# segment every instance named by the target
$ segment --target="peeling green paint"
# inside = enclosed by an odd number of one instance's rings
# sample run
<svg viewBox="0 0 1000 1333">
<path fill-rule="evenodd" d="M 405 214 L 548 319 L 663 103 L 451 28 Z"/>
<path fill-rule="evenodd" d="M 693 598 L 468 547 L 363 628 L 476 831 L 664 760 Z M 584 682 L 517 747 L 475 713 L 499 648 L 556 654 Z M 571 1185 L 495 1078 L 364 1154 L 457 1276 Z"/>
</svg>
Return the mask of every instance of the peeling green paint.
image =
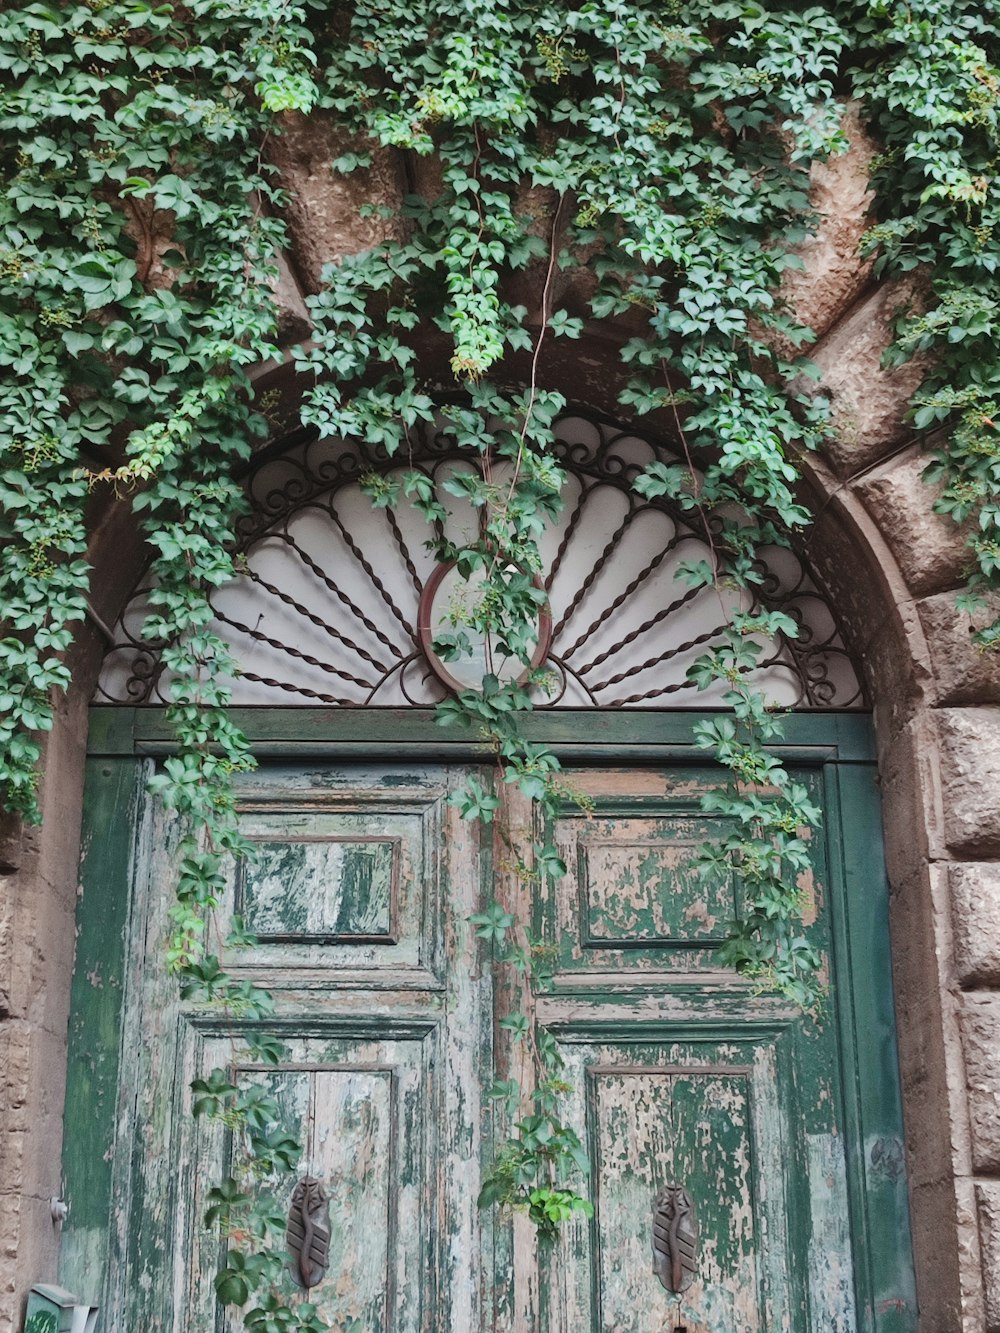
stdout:
<svg viewBox="0 0 1000 1333">
<path fill-rule="evenodd" d="M 92 827 L 85 859 L 69 1097 L 82 1132 L 65 1157 L 70 1206 L 62 1280 L 109 1265 L 103 1330 L 142 1327 L 172 1333 L 216 1326 L 210 1280 L 219 1254 L 199 1228 L 205 1182 L 216 1177 L 229 1149 L 221 1128 L 206 1133 L 187 1113 L 188 1080 L 218 1062 L 234 1061 L 240 1078 L 269 1081 L 289 1124 L 307 1143 L 307 1168 L 327 1180 L 332 1224 L 330 1279 L 315 1294 L 332 1328 L 378 1333 L 740 1333 L 910 1333 L 915 1329 L 899 1130 L 884 904 L 880 894 L 877 811 L 866 767 L 828 762 L 798 771 L 828 812 L 814 849 L 815 933 L 839 982 L 818 1021 L 805 1020 L 715 968 L 711 951 L 736 903 L 736 884 L 702 885 L 685 869 L 690 847 L 713 828 L 697 806 L 712 769 L 605 765 L 579 771 L 598 808 L 589 821 L 568 809 L 555 828 L 571 871 L 561 885 L 525 887 L 538 936 L 553 958 L 552 984 L 534 1005 L 564 1051 L 574 1119 L 593 1161 L 594 1220 L 574 1222 L 555 1251 L 540 1254 L 521 1223 L 477 1212 L 472 1201 L 503 1116 L 482 1097 L 494 1073 L 493 1027 L 512 1001 L 493 981 L 465 918 L 495 887 L 489 842 L 445 803 L 464 772 L 439 766 L 273 764 L 243 782 L 243 822 L 263 853 L 240 884 L 233 876 L 225 907 L 251 916 L 261 939 L 238 963 L 268 976 L 288 1057 L 276 1072 L 257 1068 L 240 1058 L 238 1026 L 178 1003 L 156 953 L 174 836 L 139 804 L 123 819 L 138 786 L 134 761 L 111 759 L 92 774 Z M 671 1177 L 696 1196 L 702 1237 L 697 1280 L 679 1300 L 653 1279 L 649 1226 L 654 1193 Z M 274 1182 L 277 1204 L 286 1207 L 292 1181 Z"/>
</svg>

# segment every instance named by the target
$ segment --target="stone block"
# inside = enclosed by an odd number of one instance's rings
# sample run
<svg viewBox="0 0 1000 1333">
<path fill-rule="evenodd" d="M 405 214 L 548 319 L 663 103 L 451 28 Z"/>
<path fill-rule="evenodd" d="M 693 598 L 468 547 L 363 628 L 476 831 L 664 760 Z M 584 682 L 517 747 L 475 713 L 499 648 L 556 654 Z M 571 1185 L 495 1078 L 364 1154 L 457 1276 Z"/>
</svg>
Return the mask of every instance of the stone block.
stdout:
<svg viewBox="0 0 1000 1333">
<path fill-rule="evenodd" d="M 15 1260 L 17 1255 L 20 1214 L 22 1197 L 19 1192 L 2 1190 L 0 1194 L 0 1257 L 9 1261 Z M 12 1282 L 6 1289 L 13 1290 Z"/>
<path fill-rule="evenodd" d="M 977 1182 L 975 1189 L 978 1217 L 985 1306 L 985 1333 L 1000 1333 L 1000 1182 Z"/>
<path fill-rule="evenodd" d="M 981 1265 L 978 1213 L 973 1180 L 966 1176 L 960 1176 L 954 1181 L 957 1209 L 958 1256 L 962 1302 L 962 1320 L 959 1326 L 964 1333 L 976 1333 L 984 1327 L 983 1276 Z"/>
<path fill-rule="evenodd" d="M 53 1281 L 58 1273 L 59 1255 L 59 1229 L 52 1224 L 50 1198 L 0 1192 L 0 1323 L 0 1333 L 21 1333 L 24 1307 L 28 1288 L 36 1281 Z"/>
<path fill-rule="evenodd" d="M 965 1059 L 971 1138 L 973 1171 L 978 1174 L 1000 1173 L 1000 995 L 988 993 L 971 993 L 962 997 L 960 1021 Z"/>
<path fill-rule="evenodd" d="M 0 875 L 11 875 L 20 868 L 22 854 L 22 825 L 20 819 L 9 813 L 0 813 Z"/>
<path fill-rule="evenodd" d="M 873 260 L 860 257 L 859 243 L 870 222 L 868 214 L 873 199 L 869 185 L 869 168 L 878 148 L 862 126 L 856 104 L 846 104 L 841 122 L 849 144 L 846 151 L 811 165 L 810 202 L 818 217 L 817 229 L 795 251 L 803 267 L 785 270 L 780 290 L 796 319 L 822 337 L 863 292 L 870 279 Z"/>
<path fill-rule="evenodd" d="M 155 198 L 151 196 L 144 199 L 131 196 L 125 222 L 125 230 L 135 244 L 138 281 L 148 290 L 168 290 L 173 286 L 187 261 L 186 248 L 176 237 L 176 215 L 172 210 L 156 208 Z"/>
<path fill-rule="evenodd" d="M 0 1105 L 3 1109 L 3 1127 L 6 1135 L 29 1127 L 31 1120 L 29 1110 L 31 1091 L 31 1081 L 32 1031 L 30 1025 L 22 1020 L 8 1019 L 0 1030 L 0 1052 L 2 1056 L 0 1063 Z"/>
<path fill-rule="evenodd" d="M 11 895 L 0 917 L 0 955 L 4 968 L 0 986 L 5 991 L 7 1013 L 11 1020 L 29 1021 L 38 1015 L 32 1012 L 45 990 L 45 984 L 48 979 L 43 951 L 39 946 L 39 930 L 32 920 L 24 899 L 24 888 L 32 889 L 42 900 L 48 889 L 31 877 L 23 876 L 17 885 L 18 896 Z M 15 1029 L 8 1025 L 8 1038 Z"/>
<path fill-rule="evenodd" d="M 810 355 L 821 372 L 821 391 L 830 396 L 832 437 L 824 446 L 825 455 L 839 476 L 850 477 L 880 460 L 912 432 L 904 419 L 910 399 L 922 380 L 928 362 L 920 356 L 899 367 L 882 368 L 882 356 L 892 343 L 894 322 L 907 306 L 919 307 L 921 286 L 918 278 L 908 278 L 885 283 L 863 299 L 832 327 Z"/>
<path fill-rule="evenodd" d="M 1000 864 L 993 863 L 952 864 L 948 869 L 954 946 L 954 964 L 957 978 L 962 985 L 1000 985 Z"/>
<path fill-rule="evenodd" d="M 399 233 L 403 183 L 401 163 L 395 151 L 359 142 L 319 111 L 307 117 L 294 111 L 280 116 L 281 132 L 268 139 L 267 152 L 288 195 L 283 214 L 291 243 L 291 262 L 307 292 L 319 291 L 323 266 L 346 255 L 359 253 Z M 332 170 L 332 163 L 347 152 L 370 151 L 372 166 L 343 177 Z M 375 212 L 362 218 L 359 211 L 363 205 L 372 205 Z M 387 217 L 377 212 L 385 208 Z"/>
<path fill-rule="evenodd" d="M 312 328 L 312 324 L 303 296 L 284 252 L 278 251 L 274 260 L 277 270 L 277 275 L 272 284 L 277 309 L 278 323 L 277 333 L 279 344 L 286 345 L 307 338 Z"/>
<path fill-rule="evenodd" d="M 912 881 L 896 883 L 890 899 L 890 926 L 901 1083 L 906 1113 L 904 1123 L 908 1177 L 911 1189 L 948 1179 L 953 1171 L 956 1154 L 960 1154 L 951 1110 L 954 1100 L 953 1089 L 958 1089 L 960 1104 L 964 1104 L 964 1070 L 952 1006 L 943 1007 L 940 983 L 941 970 L 939 955 L 942 919 L 948 923 L 947 881 L 944 872 L 931 865 Z M 964 1114 L 961 1128 L 967 1133 Z"/>
<path fill-rule="evenodd" d="M 933 512 L 933 503 L 940 489 L 924 482 L 921 477 L 930 459 L 918 449 L 913 447 L 881 465 L 855 484 L 854 489 L 873 518 L 895 557 L 908 588 L 915 595 L 931 594 L 961 584 L 969 560 L 964 530 L 947 517 Z"/>
<path fill-rule="evenodd" d="M 886 862 L 894 886 L 923 884 L 927 861 L 931 855 L 931 845 L 941 837 L 934 821 L 934 802 L 929 799 L 932 777 L 929 765 L 929 751 L 934 735 L 933 724 L 921 713 L 899 731 L 882 754 L 880 765 Z"/>
<path fill-rule="evenodd" d="M 1000 654 L 978 648 L 973 641 L 972 635 L 977 627 L 989 623 L 1000 614 L 1000 597 L 990 597 L 990 607 L 975 617 L 957 608 L 958 592 L 944 592 L 918 602 L 918 610 L 928 646 L 933 670 L 933 681 L 930 687 L 935 702 L 942 704 L 1000 704 Z"/>
<path fill-rule="evenodd" d="M 910 1197 L 914 1267 L 921 1324 L 930 1333 L 967 1333 L 963 1323 L 960 1260 L 956 1240 L 957 1224 L 955 1191 L 950 1181 L 911 1188 Z"/>
<path fill-rule="evenodd" d="M 942 709 L 935 713 L 940 759 L 943 830 L 946 846 L 954 855 L 978 858 L 1000 857 L 1000 783 L 997 776 L 1000 771 L 1000 707 Z"/>
<path fill-rule="evenodd" d="M 818 515 L 803 549 L 810 571 L 836 607 L 838 624 L 853 660 L 864 681 L 866 694 L 880 712 L 878 731 L 883 746 L 908 720 L 921 700 L 926 664 L 915 656 L 914 646 L 922 642 L 919 624 L 905 586 L 883 546 L 873 520 L 855 496 L 831 483 L 836 493 L 835 503 L 827 503 L 825 497 L 809 498 Z"/>
<path fill-rule="evenodd" d="M 51 887 L 58 886 L 57 890 L 63 901 L 52 908 L 53 918 L 65 920 L 68 907 L 70 920 L 75 912 L 75 895 L 79 862 L 82 800 L 86 755 L 88 716 L 86 701 L 75 696 L 59 701 L 52 729 L 45 740 L 44 768 L 39 790 L 39 799 L 45 836 L 39 843 L 35 873 Z"/>
</svg>

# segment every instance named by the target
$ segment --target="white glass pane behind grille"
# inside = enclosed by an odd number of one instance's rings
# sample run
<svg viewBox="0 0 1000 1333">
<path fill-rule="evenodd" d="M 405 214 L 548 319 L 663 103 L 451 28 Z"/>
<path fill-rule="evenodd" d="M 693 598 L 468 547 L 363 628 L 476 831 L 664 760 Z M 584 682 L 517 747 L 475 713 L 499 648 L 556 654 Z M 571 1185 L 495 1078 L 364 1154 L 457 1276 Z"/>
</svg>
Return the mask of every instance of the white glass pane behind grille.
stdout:
<svg viewBox="0 0 1000 1333">
<path fill-rule="evenodd" d="M 447 690 L 430 668 L 418 634 L 418 609 L 422 591 L 435 568 L 426 521 L 402 497 L 389 508 L 375 508 L 360 487 L 361 478 L 375 471 L 396 480 L 415 467 L 434 479 L 449 516 L 439 533 L 459 544 L 475 536 L 478 511 L 440 488 L 445 477 L 477 463 L 456 451 L 444 433 L 427 432 L 410 458 L 388 461 L 377 451 L 331 441 L 305 441 L 258 465 L 249 484 L 255 510 L 241 530 L 242 572 L 234 583 L 213 595 L 217 629 L 242 667 L 232 689 L 237 704 L 324 704 L 341 707 L 431 705 Z M 746 593 L 690 586 L 678 573 L 680 565 L 710 558 L 710 547 L 670 505 L 643 500 L 630 486 L 639 469 L 653 460 L 674 461 L 658 444 L 581 416 L 568 416 L 559 424 L 560 455 L 567 475 L 562 516 L 542 537 L 543 581 L 548 592 L 552 635 L 546 660 L 551 685 L 537 705 L 560 707 L 700 707 L 720 703 L 722 690 L 699 692 L 687 678 L 688 668 L 718 637 L 732 608 L 752 605 Z M 858 681 L 826 602 L 792 551 L 773 547 L 764 553 L 765 575 L 756 604 L 790 613 L 801 625 L 799 640 L 764 642 L 756 678 L 775 704 L 797 708 L 858 706 L 863 702 Z M 141 587 L 127 603 L 102 672 L 97 701 L 121 703 L 165 703 L 169 678 L 158 663 L 162 645 L 141 642 L 148 592 Z"/>
</svg>

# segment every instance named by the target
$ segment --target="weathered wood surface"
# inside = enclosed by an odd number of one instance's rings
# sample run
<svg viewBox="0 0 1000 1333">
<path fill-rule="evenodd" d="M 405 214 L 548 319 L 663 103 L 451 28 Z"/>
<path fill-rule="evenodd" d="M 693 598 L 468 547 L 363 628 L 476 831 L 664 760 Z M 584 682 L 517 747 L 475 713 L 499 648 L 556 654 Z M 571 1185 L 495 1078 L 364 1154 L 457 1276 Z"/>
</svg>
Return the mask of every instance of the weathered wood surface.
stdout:
<svg viewBox="0 0 1000 1333">
<path fill-rule="evenodd" d="M 276 1072 L 255 1066 L 242 1055 L 240 1020 L 180 1003 L 159 961 L 172 879 L 172 838 L 161 817 L 149 820 L 136 855 L 136 913 L 116 1151 L 122 1264 L 111 1269 L 105 1305 L 106 1329 L 147 1328 L 180 1333 L 217 1328 L 212 1280 L 220 1252 L 200 1227 L 209 1185 L 227 1172 L 231 1144 L 223 1127 L 191 1119 L 189 1081 L 220 1064 L 275 1093 L 284 1125 L 307 1145 L 301 1169 L 322 1181 L 330 1201 L 329 1271 L 310 1295 L 337 1333 L 427 1333 L 482 1326 L 480 1269 L 463 1258 L 484 1249 L 476 1200 L 483 1151 L 481 1101 L 491 1070 L 489 982 L 467 917 L 481 905 L 482 860 L 476 833 L 444 799 L 463 776 L 441 769 L 361 770 L 259 771 L 241 789 L 243 827 L 260 845 L 260 858 L 232 878 L 222 916 L 241 909 L 259 932 L 258 944 L 226 960 L 237 972 L 263 980 L 278 1000 L 271 1026 L 286 1043 L 286 1060 Z M 296 1180 L 274 1182 L 278 1206 L 287 1210 Z M 236 1331 L 239 1317 L 229 1314 L 220 1327 Z"/>
<path fill-rule="evenodd" d="M 293 941 L 309 937 L 332 941 L 340 937 L 350 944 L 368 940 L 391 943 L 397 928 L 397 889 L 400 844 L 398 839 L 342 835 L 323 838 L 316 834 L 269 842 L 258 836 L 257 862 L 242 868 L 239 904 L 247 929 L 259 938 Z"/>
<path fill-rule="evenodd" d="M 706 881 L 692 867 L 693 854 L 700 843 L 724 837 L 731 831 L 731 821 L 703 814 L 700 809 L 701 792 L 719 783 L 717 771 L 681 768 L 666 776 L 662 771 L 602 769 L 574 775 L 574 786 L 593 803 L 588 813 L 569 803 L 553 828 L 543 831 L 555 841 L 570 872 L 565 880 L 545 890 L 538 907 L 550 917 L 559 954 L 558 983 L 602 985 L 609 974 L 717 970 L 713 955 L 740 909 L 735 881 L 729 876 Z"/>
<path fill-rule="evenodd" d="M 857 774 L 829 781 L 821 769 L 800 772 L 828 809 L 826 832 L 813 841 L 814 935 L 831 962 L 854 960 L 828 1011 L 815 1023 L 718 969 L 711 950 L 737 905 L 735 883 L 705 884 L 690 872 L 692 846 L 723 826 L 700 813 L 697 798 L 718 772 L 697 768 L 583 769 L 571 779 L 596 802 L 590 818 L 568 805 L 550 830 L 534 827 L 531 809 L 506 789 L 512 828 L 525 841 L 555 838 L 570 868 L 558 887 L 513 877 L 508 847 L 461 820 L 447 800 L 467 771 L 438 765 L 316 765 L 266 767 L 242 782 L 242 821 L 261 855 L 230 882 L 223 914 L 242 911 L 260 942 L 228 961 L 241 973 L 261 979 L 278 998 L 272 1026 L 288 1047 L 279 1070 L 257 1068 L 243 1053 L 239 1021 L 180 1003 L 159 962 L 174 862 L 174 828 L 148 807 L 93 872 L 133 878 L 132 911 L 114 917 L 127 940 L 121 977 L 100 979 L 125 999 L 117 1127 L 104 1120 L 105 1203 L 69 1241 L 70 1264 L 110 1262 L 104 1316 L 108 1329 L 237 1332 L 239 1319 L 216 1320 L 211 1282 L 219 1253 L 200 1228 L 208 1184 L 224 1173 L 230 1148 L 226 1133 L 189 1117 L 189 1080 L 220 1062 L 275 1092 L 284 1124 L 307 1145 L 300 1172 L 320 1179 L 330 1201 L 329 1271 L 311 1294 L 335 1333 L 826 1333 L 912 1333 L 913 1315 L 905 1249 L 905 1183 L 873 1168 L 844 1142 L 898 1133 L 898 1098 L 891 1064 L 891 1011 L 868 995 L 884 983 L 884 924 L 866 883 L 871 852 L 845 851 L 839 838 L 842 805 L 860 826 L 871 798 L 857 792 Z M 575 1221 L 552 1252 L 540 1251 L 528 1222 L 476 1211 L 479 1179 L 507 1125 L 484 1094 L 495 1075 L 531 1081 L 522 1053 L 508 1045 L 499 1020 L 526 1002 L 509 977 L 497 984 L 467 917 L 495 894 L 532 923 L 554 974 L 527 1007 L 559 1040 L 570 1090 L 567 1114 L 590 1151 L 595 1219 Z M 652 1209 L 659 1189 L 679 1182 L 696 1200 L 700 1238 L 693 1280 L 681 1295 L 666 1291 L 653 1272 Z M 844 895 L 847 866 L 859 887 L 849 905 L 866 937 L 855 942 Z M 868 1022 L 882 1035 L 876 1071 L 859 1035 Z M 106 1026 L 119 1012 L 99 997 L 80 1011 Z M 278 1206 L 287 1209 L 296 1180 L 273 1182 Z M 102 1222 L 112 1201 L 111 1248 L 100 1256 Z M 851 1234 L 874 1237 L 855 1259 Z M 864 1071 L 841 1083 L 840 1065 Z M 77 1164 L 69 1181 L 91 1178 Z"/>
<path fill-rule="evenodd" d="M 436 724 L 432 710 L 410 708 L 332 709 L 328 707 L 233 708 L 234 722 L 251 738 L 258 753 L 286 759 L 292 756 L 325 755 L 329 762 L 398 762 L 404 757 L 423 764 L 449 758 L 455 762 L 489 762 L 489 746 L 464 728 L 443 728 Z M 549 710 L 539 709 L 522 720 L 529 739 L 560 747 L 565 757 L 602 766 L 619 746 L 633 756 L 634 761 L 662 764 L 687 757 L 698 762 L 704 756 L 694 746 L 694 726 L 700 720 L 718 715 L 710 711 Z M 833 760 L 874 762 L 875 750 L 870 718 L 860 713 L 825 712 L 793 712 L 783 718 L 784 739 L 774 750 L 801 764 L 822 764 Z M 162 708 L 93 707 L 89 746 L 92 754 L 164 753 L 176 748 L 176 740 Z"/>
</svg>

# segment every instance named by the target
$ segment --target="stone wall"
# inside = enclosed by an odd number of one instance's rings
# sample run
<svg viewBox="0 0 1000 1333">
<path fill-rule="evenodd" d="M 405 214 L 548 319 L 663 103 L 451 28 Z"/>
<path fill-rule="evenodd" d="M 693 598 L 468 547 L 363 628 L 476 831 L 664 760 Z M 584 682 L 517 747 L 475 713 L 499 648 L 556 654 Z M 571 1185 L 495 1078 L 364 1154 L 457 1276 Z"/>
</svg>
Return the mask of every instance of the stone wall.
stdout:
<svg viewBox="0 0 1000 1333">
<path fill-rule="evenodd" d="M 970 646 L 968 618 L 955 607 L 965 560 L 962 534 L 932 511 L 933 492 L 920 480 L 923 459 L 905 421 L 906 404 L 919 376 L 919 366 L 884 371 L 879 360 L 890 339 L 890 321 L 901 302 L 920 301 L 919 284 L 874 285 L 856 244 L 865 225 L 867 165 L 873 151 L 848 108 L 853 146 L 848 154 L 814 171 L 814 197 L 824 221 L 802 251 L 806 271 L 789 276 L 786 296 L 820 336 L 814 354 L 832 401 L 835 435 L 824 455 L 809 462 L 804 488 L 818 518 L 805 553 L 834 598 L 852 648 L 865 667 L 875 708 L 890 879 L 894 975 L 922 1333 L 1000 1333 L 1000 782 L 1000 669 Z M 100 635 L 90 633 L 78 656 L 78 684 L 51 739 L 43 794 L 47 821 L 41 833 L 0 836 L 0 1333 L 19 1327 L 18 1299 L 32 1280 L 51 1277 L 58 1239 L 47 1201 L 57 1190 L 86 699 L 100 650 Z M 334 179 L 328 163 L 349 147 L 318 116 L 307 122 L 292 117 L 274 158 L 290 191 L 291 253 L 284 257 L 278 293 L 289 342 L 308 331 L 303 295 L 316 288 L 323 264 L 372 243 L 374 224 L 356 216 L 361 199 L 395 208 L 402 193 L 402 171 L 391 153 L 377 157 L 368 181 Z M 122 556 L 128 516 L 119 507 L 104 515 L 93 540 L 98 616 L 111 619 L 138 565 Z M 566 366 L 551 371 L 579 399 L 582 365 L 594 406 L 610 407 L 615 379 L 607 331 L 591 330 Z M 296 385 L 285 369 L 262 367 L 260 385 L 280 389 L 293 413 Z M 569 276 L 565 300 L 583 294 L 584 279 Z"/>
<path fill-rule="evenodd" d="M 905 421 L 906 403 L 919 378 L 920 366 L 883 370 L 880 357 L 891 341 L 890 321 L 901 303 L 919 303 L 920 281 L 870 288 L 859 271 L 858 284 L 822 332 L 814 354 L 832 403 L 836 437 L 808 472 L 819 521 L 809 543 L 813 562 L 835 599 L 855 651 L 864 664 L 875 709 L 891 897 L 893 963 L 921 1331 L 1000 1332 L 1000 927 L 1000 707 L 1000 662 L 972 647 L 972 621 L 955 606 L 968 564 L 963 534 L 951 521 L 932 513 L 935 492 L 920 479 L 926 462 Z M 825 199 L 830 228 L 848 237 L 836 196 Z M 811 275 L 822 288 L 823 270 Z"/>
<path fill-rule="evenodd" d="M 80 805 L 86 736 L 86 701 L 78 696 L 61 713 L 46 750 L 46 773 L 41 793 L 44 829 L 25 831 L 8 822 L 0 827 L 0 1330 L 20 1329 L 21 1302 L 31 1281 L 54 1279 L 58 1254 L 58 1227 L 53 1223 L 50 1200 L 59 1198 L 67 1019 L 75 940 L 76 863 L 79 856 Z"/>
</svg>

